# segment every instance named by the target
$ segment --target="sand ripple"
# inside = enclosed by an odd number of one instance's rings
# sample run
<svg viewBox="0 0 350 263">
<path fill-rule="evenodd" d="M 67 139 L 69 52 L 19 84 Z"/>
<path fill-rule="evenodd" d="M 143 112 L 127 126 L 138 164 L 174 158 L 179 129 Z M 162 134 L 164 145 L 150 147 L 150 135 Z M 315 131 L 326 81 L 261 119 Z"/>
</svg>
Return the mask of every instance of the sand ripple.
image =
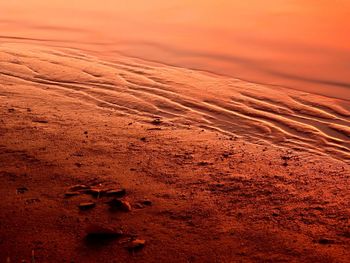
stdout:
<svg viewBox="0 0 350 263">
<path fill-rule="evenodd" d="M 335 99 L 279 87 L 254 84 L 231 78 L 218 76 L 197 71 L 163 65 L 119 56 L 107 61 L 78 50 L 56 49 L 32 45 L 14 44 L 0 44 L 0 74 L 1 84 L 12 85 L 20 82 L 40 88 L 55 90 L 85 103 L 91 103 L 99 107 L 113 110 L 118 114 L 131 116 L 141 121 L 148 121 L 152 118 L 159 117 L 167 124 L 184 127 L 194 126 L 247 139 L 252 142 L 271 144 L 279 146 L 310 151 L 320 154 L 326 154 L 350 163 L 350 101 Z"/>
</svg>

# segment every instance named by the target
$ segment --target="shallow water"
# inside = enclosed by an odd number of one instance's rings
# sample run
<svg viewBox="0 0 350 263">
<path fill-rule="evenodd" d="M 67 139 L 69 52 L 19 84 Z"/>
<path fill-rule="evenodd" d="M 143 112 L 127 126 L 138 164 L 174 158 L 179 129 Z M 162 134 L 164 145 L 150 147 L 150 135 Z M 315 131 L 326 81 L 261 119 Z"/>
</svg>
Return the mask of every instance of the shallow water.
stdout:
<svg viewBox="0 0 350 263">
<path fill-rule="evenodd" d="M 114 55 L 121 53 L 126 55 L 178 66 L 203 70 L 247 80 L 253 82 L 278 85 L 339 98 L 350 99 L 350 33 L 350 2 L 346 0 L 321 0 L 317 1 L 307 0 L 270 0 L 266 1 L 254 0 L 239 1 L 225 0 L 214 1 L 208 0 L 187 1 L 183 0 L 162 1 L 158 0 L 140 1 L 91 0 L 75 1 L 54 0 L 48 1 L 36 0 L 24 1 L 0 1 L 0 42 L 38 42 L 47 45 L 68 47 L 95 51 L 111 60 Z"/>
</svg>

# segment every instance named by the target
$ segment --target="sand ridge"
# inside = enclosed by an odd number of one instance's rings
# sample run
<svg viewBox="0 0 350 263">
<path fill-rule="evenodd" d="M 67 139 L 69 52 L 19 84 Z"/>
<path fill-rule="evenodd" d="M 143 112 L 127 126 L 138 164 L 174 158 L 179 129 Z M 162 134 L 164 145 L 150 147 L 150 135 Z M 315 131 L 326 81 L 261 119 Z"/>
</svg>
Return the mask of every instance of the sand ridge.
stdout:
<svg viewBox="0 0 350 263">
<path fill-rule="evenodd" d="M 256 84 L 186 69 L 145 62 L 120 56 L 112 62 L 78 50 L 60 49 L 24 44 L 2 44 L 0 52 L 1 62 L 1 78 L 12 83 L 29 83 L 41 88 L 49 88 L 98 107 L 113 109 L 120 115 L 139 117 L 140 122 L 156 116 L 169 124 L 183 126 L 193 126 L 251 140 L 260 143 L 271 144 L 328 155 L 348 162 L 350 158 L 349 126 L 350 122 L 350 102 L 283 88 Z"/>
</svg>

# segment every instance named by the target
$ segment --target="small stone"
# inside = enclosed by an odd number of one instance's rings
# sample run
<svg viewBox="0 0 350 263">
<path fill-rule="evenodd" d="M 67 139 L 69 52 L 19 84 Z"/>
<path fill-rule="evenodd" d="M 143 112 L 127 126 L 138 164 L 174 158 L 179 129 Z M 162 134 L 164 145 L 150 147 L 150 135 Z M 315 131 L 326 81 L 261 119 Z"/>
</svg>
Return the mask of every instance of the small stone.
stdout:
<svg viewBox="0 0 350 263">
<path fill-rule="evenodd" d="M 146 137 L 143 137 L 139 139 L 142 140 L 140 141 L 146 142 Z"/>
<path fill-rule="evenodd" d="M 80 210 L 87 210 L 92 208 L 96 206 L 97 205 L 93 202 L 82 202 L 84 203 L 80 203 L 78 206 Z"/>
<path fill-rule="evenodd" d="M 117 199 L 113 199 L 108 202 L 109 206 L 110 204 L 111 209 L 116 210 L 121 210 L 127 212 L 131 211 L 131 207 L 130 202 Z"/>
<path fill-rule="evenodd" d="M 127 248 L 132 251 L 140 249 L 144 247 L 146 242 L 145 240 L 137 239 L 135 240 L 134 240 L 131 242 L 130 243 Z"/>
</svg>

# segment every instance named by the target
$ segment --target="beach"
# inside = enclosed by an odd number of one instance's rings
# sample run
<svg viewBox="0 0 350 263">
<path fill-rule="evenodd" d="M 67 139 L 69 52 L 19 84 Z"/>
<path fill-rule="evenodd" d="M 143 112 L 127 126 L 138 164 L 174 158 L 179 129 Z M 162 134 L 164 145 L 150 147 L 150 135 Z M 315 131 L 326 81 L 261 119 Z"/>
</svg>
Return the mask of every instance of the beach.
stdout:
<svg viewBox="0 0 350 263">
<path fill-rule="evenodd" d="M 87 1 L 85 8 L 68 7 L 60 1 L 53 1 L 52 6 L 62 11 L 82 10 L 66 20 L 49 20 L 45 24 L 32 12 L 23 12 L 44 5 L 41 1 L 31 0 L 32 6 L 19 7 L 10 3 L 0 4 L 7 12 L 0 24 L 4 30 L 0 39 L 0 222 L 0 262 L 348 262 L 350 258 L 350 208 L 350 101 L 347 75 L 339 59 L 335 63 L 339 67 L 328 75 L 304 70 L 298 78 L 282 77 L 284 71 L 294 75 L 285 62 L 279 69 L 283 73 L 263 74 L 249 62 L 249 70 L 233 66 L 227 67 L 218 54 L 210 58 L 205 48 L 218 52 L 218 46 L 203 45 L 197 49 L 197 54 L 177 50 L 177 54 L 185 54 L 186 58 L 165 52 L 160 34 L 154 53 L 142 45 L 134 49 L 131 41 L 118 44 L 103 31 L 113 32 L 111 28 L 101 28 L 99 35 L 89 31 L 98 27 L 94 14 L 116 7 L 108 0 L 105 6 L 94 9 L 96 1 Z M 320 65 L 319 71 L 328 72 L 334 62 Z M 146 7 L 135 4 L 135 10 L 142 15 Z M 348 56 L 346 45 L 336 47 Z M 118 32 L 127 34 L 129 27 L 120 27 Z M 47 3 L 47 16 L 53 12 Z M 319 60 L 330 61 L 325 57 L 317 56 Z M 297 60 L 303 69 L 309 67 Z M 125 17 L 115 15 L 125 23 Z M 270 67 L 278 68 L 277 62 Z"/>
</svg>

